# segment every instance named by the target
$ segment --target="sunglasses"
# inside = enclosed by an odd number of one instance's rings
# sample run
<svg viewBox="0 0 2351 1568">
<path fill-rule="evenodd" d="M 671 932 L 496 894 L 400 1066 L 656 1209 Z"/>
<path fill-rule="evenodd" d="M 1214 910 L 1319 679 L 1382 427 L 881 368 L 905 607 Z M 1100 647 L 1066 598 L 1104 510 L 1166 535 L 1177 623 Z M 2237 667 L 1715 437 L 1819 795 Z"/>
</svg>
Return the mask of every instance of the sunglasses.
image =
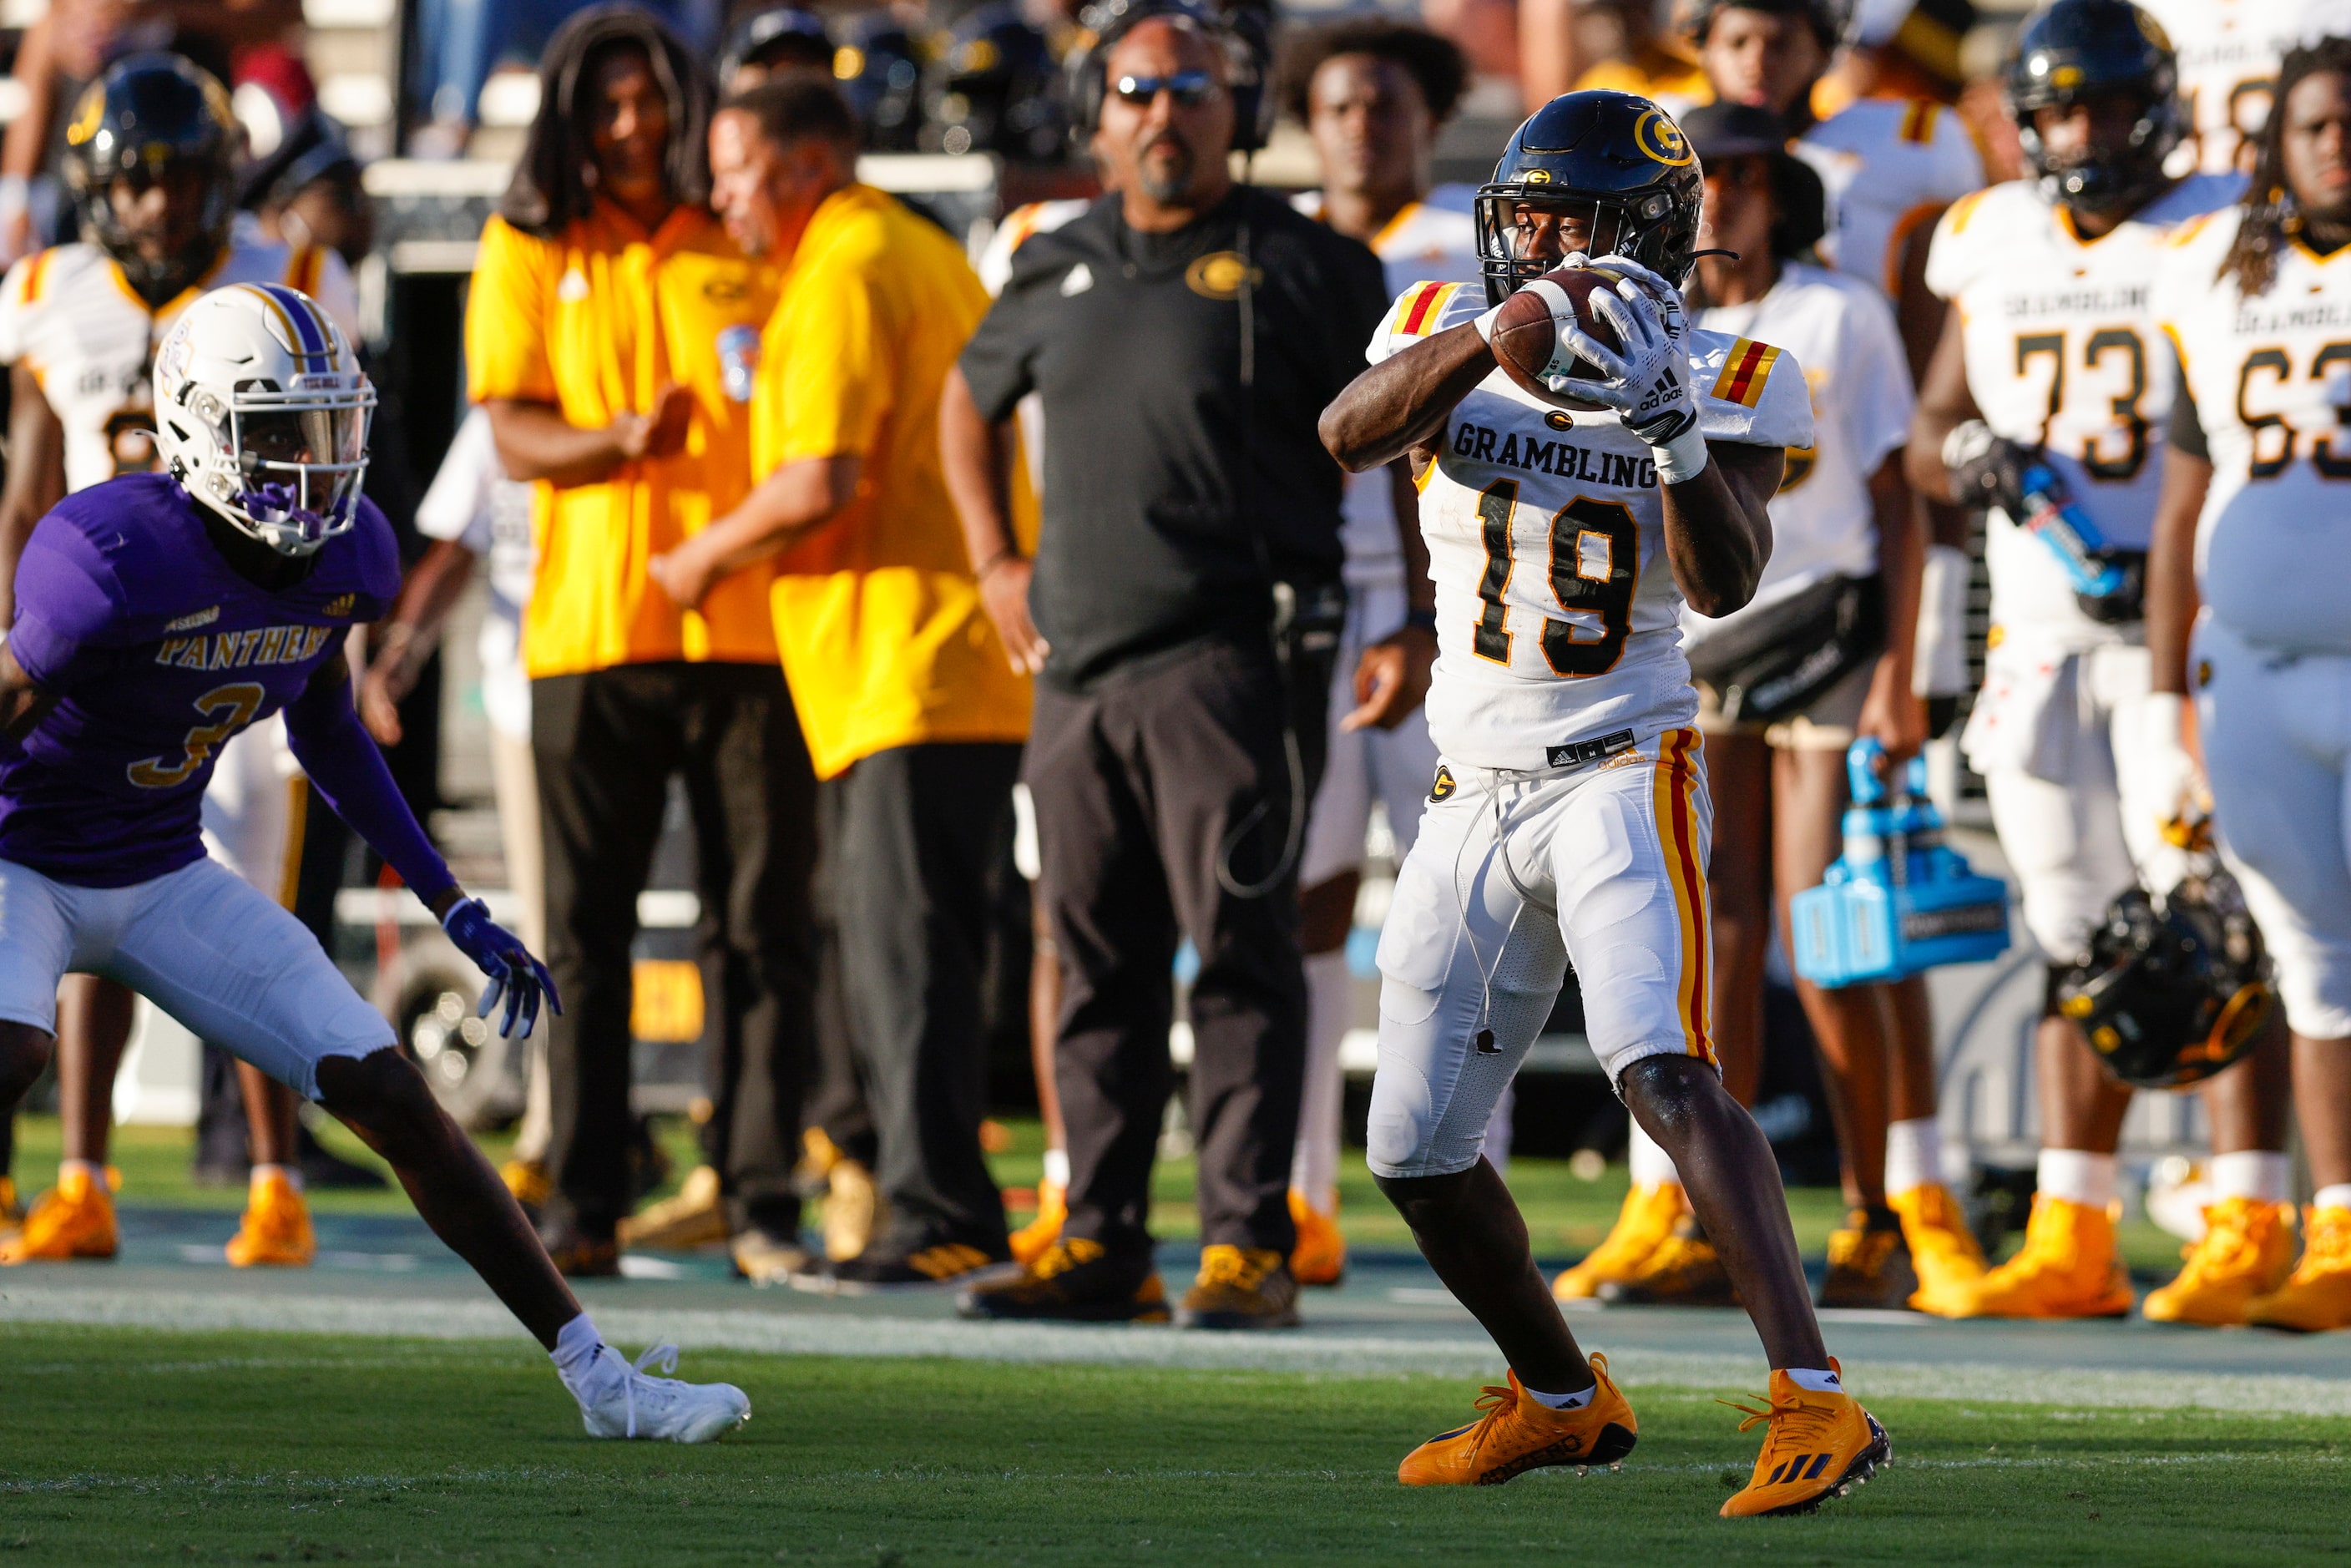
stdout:
<svg viewBox="0 0 2351 1568">
<path fill-rule="evenodd" d="M 1137 106 L 1146 106 L 1154 102 L 1162 91 L 1169 93 L 1179 107 L 1193 108 L 1211 100 L 1220 89 L 1211 74 L 1203 71 L 1185 71 L 1164 77 L 1122 77 L 1113 84 L 1112 90 L 1123 100 Z"/>
</svg>

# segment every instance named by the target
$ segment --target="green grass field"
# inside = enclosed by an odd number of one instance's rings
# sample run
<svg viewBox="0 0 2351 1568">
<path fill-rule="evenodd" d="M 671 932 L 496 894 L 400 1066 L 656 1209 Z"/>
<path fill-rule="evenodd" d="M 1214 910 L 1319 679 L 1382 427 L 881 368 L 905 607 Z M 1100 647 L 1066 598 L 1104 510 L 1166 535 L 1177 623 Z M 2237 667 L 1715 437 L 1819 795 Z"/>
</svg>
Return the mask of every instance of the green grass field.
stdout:
<svg viewBox="0 0 2351 1568">
<path fill-rule="evenodd" d="M 1527 1219 L 1539 1256 L 1556 1265 L 1579 1257 L 1604 1238 L 1626 1189 L 1623 1166 L 1613 1166 L 1596 1181 L 1578 1179 L 1562 1160 L 1520 1159 L 1510 1166 L 1510 1184 Z M 123 1204 L 235 1210 L 243 1205 L 241 1189 L 195 1186 L 187 1176 L 192 1134 L 184 1130 L 136 1126 L 115 1129 L 112 1159 L 124 1176 Z M 1376 1188 L 1357 1151 L 1350 1151 L 1341 1165 L 1343 1221 L 1351 1241 L 1367 1247 L 1409 1249 L 1408 1230 Z M 1154 1228 L 1165 1240 L 1196 1236 L 1193 1164 L 1183 1160 L 1162 1162 L 1155 1174 Z M 26 1199 L 51 1182 L 61 1142 L 55 1116 L 21 1116 L 14 1173 Z M 1017 1196 L 1033 1188 L 1041 1175 L 1042 1134 L 1040 1123 L 1009 1123 L 1010 1147 L 990 1158 L 998 1181 Z M 1796 1236 L 1806 1255 L 1817 1257 L 1844 1212 L 1840 1196 L 1829 1188 L 1798 1188 L 1788 1194 Z M 2121 1228 L 2126 1261 L 2133 1270 L 2165 1278 L 2177 1269 L 2179 1243 L 2142 1218 Z M 406 1197 L 393 1188 L 372 1192 L 316 1192 L 312 1205 L 322 1213 L 409 1213 Z M 665 1196 L 698 1157 L 694 1129 L 681 1118 L 666 1118 L 655 1124 L 676 1174 L 658 1196 Z M 379 1165 L 352 1136 L 329 1124 L 325 1134 L 330 1146 L 346 1157 Z M 503 1158 L 511 1137 L 491 1134 L 479 1140 L 494 1159 Z M 1026 1221 L 1030 1213 L 1015 1206 L 1013 1222 Z"/>
<path fill-rule="evenodd" d="M 1811 1519 L 1731 1523 L 1713 1515 L 1755 1452 L 1713 1390 L 1635 1390 L 1642 1442 L 1622 1474 L 1536 1473 L 1501 1489 L 1412 1492 L 1394 1483 L 1394 1464 L 1413 1441 L 1463 1418 L 1475 1388 L 1455 1381 L 695 1354 L 685 1370 L 746 1386 L 757 1415 L 743 1433 L 710 1448 L 590 1443 L 544 1359 L 522 1343 L 427 1342 L 0 1327 L 0 1563 L 59 1564 L 269 1562 L 945 1564 L 1263 1562 L 1687 1564 L 1703 1553 L 1782 1563 L 2279 1564 L 2351 1562 L 2345 1503 L 2351 1419 L 2261 1418 L 2190 1411 L 2063 1410 L 1915 1400 L 1872 1402 L 1895 1438 L 1896 1464 L 1874 1483 Z"/>
</svg>

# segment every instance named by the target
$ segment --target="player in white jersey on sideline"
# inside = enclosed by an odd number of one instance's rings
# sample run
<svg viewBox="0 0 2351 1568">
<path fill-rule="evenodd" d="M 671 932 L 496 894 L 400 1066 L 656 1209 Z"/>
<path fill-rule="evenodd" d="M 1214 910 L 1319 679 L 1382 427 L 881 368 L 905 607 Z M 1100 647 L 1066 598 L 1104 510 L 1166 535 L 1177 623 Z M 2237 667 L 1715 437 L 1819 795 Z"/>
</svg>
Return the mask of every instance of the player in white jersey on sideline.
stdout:
<svg viewBox="0 0 2351 1568">
<path fill-rule="evenodd" d="M 1342 513 L 1348 605 L 1331 695 L 1327 763 L 1310 816 L 1301 866 L 1301 938 L 1309 991 L 1306 1077 L 1289 1205 L 1300 1236 L 1290 1266 L 1301 1284 L 1336 1285 L 1344 1271 L 1345 1244 L 1337 1222 L 1343 1087 L 1340 1050 L 1351 1020 L 1353 981 L 1345 947 L 1353 921 L 1374 802 L 1383 805 L 1399 862 L 1415 839 L 1437 758 L 1423 706 L 1426 661 L 1435 645 L 1434 614 L 1409 467 L 1400 463 L 1349 477 Z M 1467 84 L 1468 68 L 1457 45 L 1419 26 L 1372 16 L 1315 29 L 1292 39 L 1281 64 L 1282 105 L 1310 131 L 1323 173 L 1322 188 L 1297 198 L 1298 207 L 1369 246 L 1382 258 L 1392 294 L 1418 282 L 1463 283 L 1481 277 L 1471 210 L 1475 187 L 1430 183 L 1435 139 Z M 1506 1168 L 1511 1111 L 1508 1095 L 1495 1107 L 1485 1146 L 1497 1168 Z"/>
<path fill-rule="evenodd" d="M 1443 757 L 1383 931 L 1380 1064 L 1371 1100 L 1368 1163 L 1437 1273 L 1493 1337 L 1511 1369 L 1477 1422 L 1424 1443 L 1399 1468 L 1405 1484 L 1492 1484 L 1540 1465 L 1612 1463 L 1633 1448 L 1638 1423 L 1599 1357 L 1584 1357 L 1536 1266 L 1520 1210 L 1479 1148 L 1492 1105 L 1526 1056 L 1573 962 L 1594 1053 L 1633 1113 L 1677 1160 L 1692 1201 L 1754 1322 L 1772 1365 L 1765 1443 L 1750 1484 L 1721 1507 L 1731 1517 L 1807 1510 L 1865 1476 L 1890 1452 L 1883 1429 L 1847 1394 L 1820 1337 L 1768 1142 L 1722 1085 L 1708 1034 L 1708 812 L 1696 696 L 1679 645 L 1682 603 L 1719 616 L 1749 602 L 1771 549 L 1767 507 L 1789 448 L 1813 445 L 1813 420 L 1800 367 L 1773 346 L 1687 328 L 1678 289 L 1696 247 L 1702 181 L 1687 137 L 1648 99 L 1596 90 L 1556 98 L 1520 127 L 1476 204 L 1486 286 L 1418 284 L 1396 300 L 1368 351 L 1373 364 L 1322 415 L 1325 444 L 1353 472 L 1410 456 L 1437 592 L 1439 654 L 1427 710 Z M 1503 301 L 1523 286 L 1549 304 L 1555 343 L 1539 398 L 1500 367 L 1488 340 Z M 1622 350 L 1604 348 L 1548 271 L 1589 252 L 1619 273 L 1589 307 Z"/>
<path fill-rule="evenodd" d="M 2293 41 L 2300 5 L 2273 0 L 2151 0 L 2143 7 L 2160 23 L 2177 56 L 2180 95 L 2189 130 L 2172 161 L 2174 172 L 2242 172 L 2251 141 L 2259 136 L 2270 112 L 2281 56 Z"/>
<path fill-rule="evenodd" d="M 1684 643 L 1699 684 L 1715 833 L 1709 876 L 1715 921 L 1717 1043 L 1733 1094 L 1750 1103 L 1761 1074 L 1765 961 L 1775 909 L 1784 930 L 1787 897 L 1817 883 L 1840 848 L 1847 748 L 1863 735 L 1884 745 L 1888 769 L 1900 767 L 1925 741 L 1925 708 L 1912 690 L 1910 659 L 1917 602 L 1920 528 L 1899 460 L 1913 411 L 1909 372 L 1890 308 L 1869 284 L 1792 259 L 1807 252 L 1824 225 L 1823 188 L 1809 164 L 1788 152 L 1781 121 L 1759 108 L 1717 103 L 1684 120 L 1706 172 L 1706 220 L 1691 299 L 1701 329 L 1777 344 L 1803 365 L 1815 418 L 1815 442 L 1788 455 L 1788 471 L 1770 505 L 1774 550 L 1752 604 L 1719 620 L 1683 612 Z M 1901 1308 L 1919 1277 L 1974 1278 L 1982 1260 L 1928 1153 L 1903 1151 L 1912 1167 L 1882 1183 L 1886 1106 L 1838 1100 L 1842 1141 L 1866 1153 L 1848 1162 L 1848 1223 L 1832 1236 L 1822 1305 Z M 1834 1064 L 1888 1056 L 1896 1030 L 1896 988 L 1874 985 L 1825 991 L 1800 981 L 1796 988 L 1823 1052 Z M 1678 1233 L 1625 1278 L 1600 1287 L 1606 1301 L 1729 1301 L 1729 1281 L 1710 1244 Z M 1654 1143 L 1636 1143 L 1636 1193 L 1675 1176 Z M 1844 1072 L 1845 1082 L 1884 1084 L 1885 1077 Z M 1605 1264 L 1589 1259 L 1554 1289 Z"/>
<path fill-rule="evenodd" d="M 2149 779 L 2148 805 L 2173 816 L 2194 768 L 2183 749 L 2179 711 L 2192 695 L 2220 846 L 2264 936 L 2292 1033 L 2294 1094 L 2315 1194 L 2304 1218 L 2303 1258 L 2292 1275 L 2237 1301 L 2240 1321 L 2304 1331 L 2351 1328 L 2351 617 L 2341 594 L 2351 575 L 2351 451 L 2341 450 L 2351 409 L 2351 38 L 2321 37 L 2284 56 L 2273 119 L 2259 134 L 2250 204 L 2215 215 L 2181 235 L 2158 277 L 2154 310 L 2184 361 L 2149 563 L 2147 635 L 2156 695 L 2138 770 Z"/>
<path fill-rule="evenodd" d="M 2036 1049 L 2043 1149 L 2024 1249 L 1974 1285 L 1919 1301 L 1944 1315 L 2120 1316 L 2133 1304 L 2110 1219 L 2120 1125 L 2132 1092 L 2105 1073 L 2076 1025 L 2054 1009 L 2056 979 L 2083 959 L 2111 901 L 2137 883 L 2166 894 L 2188 869 L 2180 852 L 2159 838 L 2151 779 L 2129 765 L 2161 716 L 2152 706 L 2138 581 L 2158 496 L 2176 372 L 2147 306 L 2158 263 L 2176 226 L 2231 202 L 2241 183 L 2231 176 L 2168 177 L 2163 162 L 2182 131 L 2170 53 L 2154 19 L 2121 0 L 2059 0 L 2028 22 L 2010 67 L 2010 95 L 2033 178 L 2003 184 L 1953 206 L 1937 233 L 1928 281 L 1956 306 L 1924 385 L 1907 460 L 1913 483 L 1927 493 L 1986 504 L 1992 625 L 1985 679 L 1962 743 L 1987 786 L 1994 825 L 2021 891 L 2022 923 L 2052 974 Z M 2214 1182 L 2231 1207 L 2170 1289 L 2148 1298 L 2149 1315 L 2197 1321 L 2291 1245 L 2272 1223 L 2287 1178 L 2282 1098 L 2260 1090 L 2259 1072 L 2277 1073 L 2274 1049 L 2213 1078 L 2204 1091 L 2212 1123 Z M 2053 543 L 2021 522 L 2036 472 L 2053 474 L 2102 539 L 2095 573 L 2067 565 Z"/>
<path fill-rule="evenodd" d="M 354 342 L 358 336 L 356 287 L 333 251 L 232 237 L 235 131 L 225 94 L 214 79 L 176 55 L 144 54 L 120 60 L 82 95 L 68 131 L 67 168 L 94 240 L 55 246 L 20 260 L 0 283 L 0 361 L 16 367 L 12 461 L 0 503 L 0 559 L 11 567 L 33 525 L 63 494 L 155 466 L 154 420 L 149 370 L 154 348 L 187 305 L 206 290 L 238 283 L 284 283 L 319 299 Z M 0 1262 L 113 1255 L 117 1239 L 106 1156 L 113 1082 L 132 1019 L 130 990 L 113 982 L 75 975 L 58 1054 L 67 1145 L 57 1185 L 28 1216 L 23 1235 L 0 1247 Z M 274 899 L 287 895 L 288 785 L 295 769 L 274 720 L 231 738 L 206 795 L 207 849 Z M 295 1097 L 255 1069 L 239 1064 L 252 1132 L 253 1183 L 245 1221 L 227 1251 L 233 1264 L 307 1265 L 316 1249 L 294 1155 Z"/>
</svg>

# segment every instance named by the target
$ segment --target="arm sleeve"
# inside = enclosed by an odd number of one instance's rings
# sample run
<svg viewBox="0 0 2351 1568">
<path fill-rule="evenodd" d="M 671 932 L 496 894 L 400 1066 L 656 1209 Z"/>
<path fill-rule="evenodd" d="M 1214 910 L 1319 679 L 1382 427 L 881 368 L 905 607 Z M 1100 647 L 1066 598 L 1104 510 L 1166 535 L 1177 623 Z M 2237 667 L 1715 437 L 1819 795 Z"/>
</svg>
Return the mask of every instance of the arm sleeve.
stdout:
<svg viewBox="0 0 2351 1568">
<path fill-rule="evenodd" d="M 295 758 L 328 805 L 388 862 L 419 898 L 428 903 L 455 884 L 454 877 L 401 794 L 378 747 L 363 729 L 356 714 L 350 679 L 333 682 L 316 677 L 285 710 L 287 736 Z"/>
<path fill-rule="evenodd" d="M 2167 427 L 2166 440 L 2171 447 L 2188 456 L 2210 463 L 2210 455 L 2209 444 L 2193 394 L 2183 372 L 2178 374 L 2177 388 Z"/>
<path fill-rule="evenodd" d="M 37 526 L 19 560 L 16 583 L 16 618 L 5 637 L 20 666 L 41 690 L 52 695 L 67 695 L 90 669 L 103 666 L 97 655 L 117 641 L 121 593 L 112 570 L 86 537 L 52 515 Z"/>
<path fill-rule="evenodd" d="M 768 414 L 776 423 L 766 445 L 778 465 L 838 455 L 864 455 L 872 449 L 893 400 L 897 355 L 873 282 L 857 262 L 825 265 L 799 285 L 782 335 L 787 357 L 773 383 L 780 391 L 780 407 Z"/>
<path fill-rule="evenodd" d="M 1035 313 L 1034 287 L 1022 287 L 1017 280 L 991 305 L 958 360 L 979 413 L 992 423 L 1010 418 L 1019 401 L 1033 389 L 1031 320 Z"/>
<path fill-rule="evenodd" d="M 549 357 L 542 270 L 549 259 L 547 244 L 521 235 L 494 215 L 484 227 L 467 305 L 465 340 L 469 401 L 478 402 L 496 398 L 549 403 L 559 402 L 559 392 Z"/>
</svg>

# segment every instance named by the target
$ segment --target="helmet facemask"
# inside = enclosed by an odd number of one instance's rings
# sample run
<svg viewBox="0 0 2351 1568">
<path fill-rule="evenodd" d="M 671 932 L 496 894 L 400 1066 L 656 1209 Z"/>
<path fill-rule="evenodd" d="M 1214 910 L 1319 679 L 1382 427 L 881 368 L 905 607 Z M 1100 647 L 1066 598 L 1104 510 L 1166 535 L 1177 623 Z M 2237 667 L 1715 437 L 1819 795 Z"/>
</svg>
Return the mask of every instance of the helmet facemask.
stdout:
<svg viewBox="0 0 2351 1568">
<path fill-rule="evenodd" d="M 2036 115 L 2041 108 L 2065 110 L 2095 98 L 2129 92 L 2126 88 L 2099 88 L 2078 94 L 2056 90 L 2020 97 L 2014 108 L 2022 151 L 2048 200 L 2100 215 L 2126 214 L 2146 203 L 2165 183 L 2164 162 L 2182 134 L 2182 120 L 2176 99 L 2134 94 L 2138 108 L 2126 139 L 2121 146 L 2100 145 L 2094 134 L 2077 155 L 2061 162 L 2048 149 Z"/>
</svg>

